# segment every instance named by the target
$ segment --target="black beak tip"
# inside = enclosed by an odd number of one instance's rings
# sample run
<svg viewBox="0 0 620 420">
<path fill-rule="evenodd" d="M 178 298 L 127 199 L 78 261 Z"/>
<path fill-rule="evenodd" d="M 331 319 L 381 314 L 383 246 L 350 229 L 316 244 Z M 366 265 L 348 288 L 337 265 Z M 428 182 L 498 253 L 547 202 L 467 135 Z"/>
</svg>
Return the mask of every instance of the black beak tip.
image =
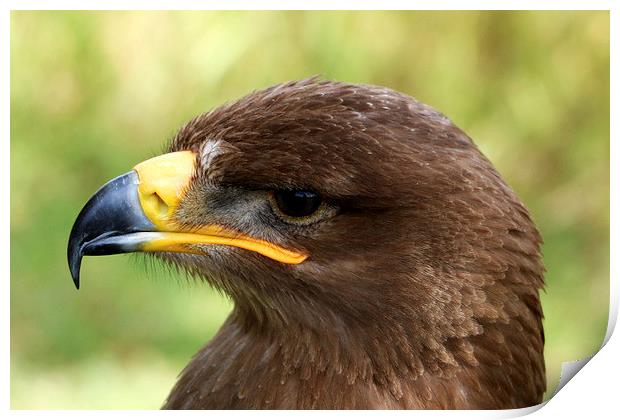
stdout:
<svg viewBox="0 0 620 420">
<path fill-rule="evenodd" d="M 77 290 L 79 290 L 80 286 L 79 268 L 78 267 L 77 272 L 74 273 L 72 269 L 72 276 L 73 282 Z"/>
<path fill-rule="evenodd" d="M 72 248 L 71 246 L 68 250 L 68 263 L 73 282 L 77 290 L 79 290 L 80 284 L 80 272 L 82 256 L 82 252 L 80 251 L 79 247 Z"/>
<path fill-rule="evenodd" d="M 71 230 L 67 250 L 67 258 L 71 276 L 77 289 L 80 285 L 80 272 L 81 262 L 84 255 L 108 255 L 122 253 L 133 252 L 137 250 L 136 245 L 123 240 L 123 234 L 153 231 L 154 225 L 143 213 L 138 194 L 137 188 L 139 181 L 137 173 L 133 170 L 113 179 L 100 188 L 88 201 L 78 215 Z"/>
</svg>

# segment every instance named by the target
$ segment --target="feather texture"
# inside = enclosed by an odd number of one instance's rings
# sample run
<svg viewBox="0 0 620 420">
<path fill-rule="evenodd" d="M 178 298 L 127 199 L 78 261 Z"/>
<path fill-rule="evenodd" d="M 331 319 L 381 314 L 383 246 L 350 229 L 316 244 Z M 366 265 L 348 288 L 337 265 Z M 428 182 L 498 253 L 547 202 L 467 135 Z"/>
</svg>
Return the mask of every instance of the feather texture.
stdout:
<svg viewBox="0 0 620 420">
<path fill-rule="evenodd" d="M 408 96 L 380 87 L 339 83 L 314 78 L 274 86 L 202 115 L 187 123 L 172 140 L 170 151 L 193 150 L 205 156 L 176 217 L 181 224 L 204 224 L 206 202 L 214 203 L 214 191 L 267 191 L 277 189 L 312 189 L 339 206 L 339 214 L 310 227 L 258 228 L 255 220 L 237 218 L 233 227 L 293 248 L 305 250 L 312 256 L 298 267 L 285 266 L 248 253 L 222 250 L 208 258 L 186 255 L 162 255 L 166 259 L 206 279 L 233 299 L 236 308 L 215 337 L 196 355 L 182 373 L 163 408 L 172 409 L 223 408 L 457 408 L 494 409 L 524 407 L 540 403 L 545 389 L 544 340 L 539 292 L 543 286 L 543 269 L 540 253 L 541 239 L 523 204 L 469 138 L 444 115 Z"/>
</svg>

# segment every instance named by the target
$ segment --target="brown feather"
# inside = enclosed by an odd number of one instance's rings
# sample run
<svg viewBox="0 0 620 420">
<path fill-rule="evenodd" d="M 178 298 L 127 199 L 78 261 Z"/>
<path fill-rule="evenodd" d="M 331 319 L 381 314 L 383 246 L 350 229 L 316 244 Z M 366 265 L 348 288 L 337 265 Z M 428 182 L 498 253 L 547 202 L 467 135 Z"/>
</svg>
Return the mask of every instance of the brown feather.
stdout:
<svg viewBox="0 0 620 420">
<path fill-rule="evenodd" d="M 198 225 L 213 216 L 208 207 L 222 191 L 264 191 L 287 188 L 313 189 L 341 206 L 339 214 L 308 229 L 255 229 L 252 234 L 295 249 L 307 250 L 311 257 L 300 266 L 284 266 L 248 252 L 229 252 L 211 257 L 167 254 L 163 257 L 203 277 L 232 297 L 236 308 L 214 338 L 190 361 L 164 405 L 167 409 L 234 408 L 516 408 L 540 403 L 545 389 L 542 318 L 539 291 L 544 285 L 540 250 L 541 239 L 524 206 L 466 134 L 433 108 L 387 88 L 322 81 L 313 78 L 279 85 L 255 93 L 191 120 L 173 139 L 170 150 L 201 150 L 206 140 L 221 140 L 226 152 L 214 158 L 196 176 L 176 217 L 181 224 Z M 239 221 L 221 220 L 244 232 L 255 228 Z"/>
</svg>

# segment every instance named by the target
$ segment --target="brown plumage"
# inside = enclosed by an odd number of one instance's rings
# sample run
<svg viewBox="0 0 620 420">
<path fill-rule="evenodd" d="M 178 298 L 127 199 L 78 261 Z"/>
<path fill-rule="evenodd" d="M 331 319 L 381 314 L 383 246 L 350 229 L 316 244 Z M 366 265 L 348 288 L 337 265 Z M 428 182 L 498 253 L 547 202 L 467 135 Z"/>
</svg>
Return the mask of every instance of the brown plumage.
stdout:
<svg viewBox="0 0 620 420">
<path fill-rule="evenodd" d="M 235 309 L 215 337 L 197 354 L 183 372 L 163 408 L 464 408 L 491 409 L 523 407 L 540 403 L 545 389 L 544 340 L 539 290 L 543 287 L 543 270 L 539 250 L 541 239 L 524 206 L 466 134 L 433 108 L 386 88 L 311 79 L 274 86 L 195 118 L 180 130 L 170 145 L 170 151 L 193 150 L 200 153 L 205 140 L 219 140 L 224 152 L 213 157 L 194 180 L 176 217 L 188 225 L 203 224 L 219 210 L 204 211 L 204 202 L 215 202 L 222 210 L 214 220 L 292 248 L 306 250 L 312 257 L 298 266 L 281 265 L 256 254 L 226 250 L 209 257 L 165 253 L 163 257 L 203 277 L 233 298 Z M 265 220 L 228 218 L 232 202 L 248 192 L 306 188 L 319 193 L 338 210 L 329 217 L 304 227 Z"/>
<path fill-rule="evenodd" d="M 523 407 L 540 403 L 545 389 L 544 340 L 539 290 L 543 287 L 543 268 L 539 251 L 541 239 L 524 206 L 468 136 L 442 114 L 408 96 L 380 87 L 323 81 L 314 78 L 270 87 L 193 119 L 181 129 L 170 144 L 170 154 L 143 163 L 100 189 L 81 212 L 69 238 L 68 259 L 74 281 L 78 287 L 81 256 L 140 251 L 159 251 L 153 254 L 202 278 L 231 297 L 235 308 L 218 333 L 186 366 L 165 403 L 166 409 L 275 408 L 365 408 L 494 409 Z"/>
</svg>

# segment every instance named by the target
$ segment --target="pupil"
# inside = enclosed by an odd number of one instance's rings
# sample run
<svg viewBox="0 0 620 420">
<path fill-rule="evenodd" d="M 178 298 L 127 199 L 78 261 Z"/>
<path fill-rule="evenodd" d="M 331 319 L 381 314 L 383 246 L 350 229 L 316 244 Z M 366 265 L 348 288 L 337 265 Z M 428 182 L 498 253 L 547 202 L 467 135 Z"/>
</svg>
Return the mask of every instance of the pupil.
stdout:
<svg viewBox="0 0 620 420">
<path fill-rule="evenodd" d="M 275 197 L 279 210 L 287 216 L 298 217 L 308 216 L 315 212 L 321 204 L 321 199 L 319 195 L 310 191 L 279 191 L 275 193 Z"/>
</svg>

